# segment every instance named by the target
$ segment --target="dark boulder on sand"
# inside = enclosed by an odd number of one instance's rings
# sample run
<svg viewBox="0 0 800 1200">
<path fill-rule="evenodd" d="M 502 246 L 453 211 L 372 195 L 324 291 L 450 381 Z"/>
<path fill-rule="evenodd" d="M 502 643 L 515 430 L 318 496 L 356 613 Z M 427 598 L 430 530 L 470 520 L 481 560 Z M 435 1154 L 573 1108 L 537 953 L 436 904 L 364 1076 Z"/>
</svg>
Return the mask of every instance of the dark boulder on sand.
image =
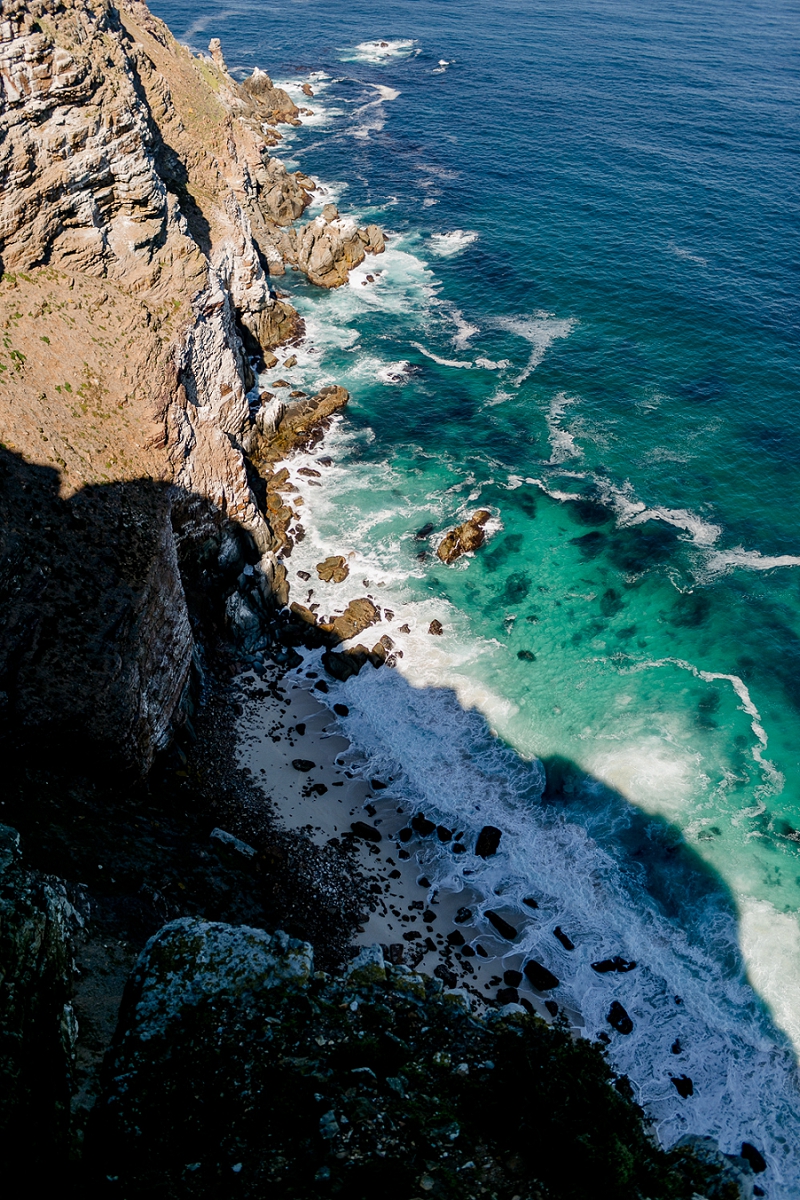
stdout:
<svg viewBox="0 0 800 1200">
<path fill-rule="evenodd" d="M 499 914 L 491 910 L 487 910 L 485 914 L 487 918 L 497 932 L 505 939 L 511 941 L 515 940 L 517 936 L 517 930 Z"/>
<path fill-rule="evenodd" d="M 499 846 L 502 835 L 502 831 L 496 827 L 488 825 L 484 827 L 480 832 L 477 839 L 475 849 L 475 854 L 485 859 L 495 854 Z"/>
<path fill-rule="evenodd" d="M 372 842 L 378 842 L 382 840 L 382 835 L 377 829 L 362 821 L 355 821 L 351 823 L 351 829 L 354 835 Z"/>
<path fill-rule="evenodd" d="M 551 990 L 559 985 L 559 980 L 551 971 L 535 960 L 531 959 L 524 965 L 523 970 L 524 974 L 535 989 L 541 991 Z"/>
</svg>

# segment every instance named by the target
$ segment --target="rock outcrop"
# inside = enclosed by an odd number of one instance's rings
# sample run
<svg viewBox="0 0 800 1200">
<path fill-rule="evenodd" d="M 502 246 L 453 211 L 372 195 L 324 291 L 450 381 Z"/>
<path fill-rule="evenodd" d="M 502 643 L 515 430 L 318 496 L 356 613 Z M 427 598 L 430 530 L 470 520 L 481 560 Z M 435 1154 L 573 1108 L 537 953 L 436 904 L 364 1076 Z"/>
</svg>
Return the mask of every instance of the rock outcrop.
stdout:
<svg viewBox="0 0 800 1200">
<path fill-rule="evenodd" d="M 384 237 L 378 226 L 373 224 L 361 229 L 352 219 L 341 218 L 335 206 L 326 205 L 321 215 L 305 226 L 284 236 L 281 244 L 285 261 L 304 271 L 311 282 L 329 288 L 336 288 L 346 282 L 351 269 L 363 261 L 367 253 L 378 254 L 385 250 Z"/>
<path fill-rule="evenodd" d="M 492 515 L 487 510 L 479 510 L 468 520 L 445 535 L 437 549 L 437 555 L 444 563 L 449 564 L 455 561 L 465 553 L 473 552 L 482 546 L 485 540 L 485 532 L 484 527 Z"/>
</svg>

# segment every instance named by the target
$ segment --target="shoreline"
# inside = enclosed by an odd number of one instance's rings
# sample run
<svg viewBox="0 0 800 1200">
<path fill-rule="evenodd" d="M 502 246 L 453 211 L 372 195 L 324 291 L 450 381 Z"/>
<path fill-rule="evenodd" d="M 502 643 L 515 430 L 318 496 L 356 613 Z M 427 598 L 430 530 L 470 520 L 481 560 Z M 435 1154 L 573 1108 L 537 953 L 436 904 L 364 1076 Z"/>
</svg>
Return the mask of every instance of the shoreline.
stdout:
<svg viewBox="0 0 800 1200">
<path fill-rule="evenodd" d="M 576 1036 L 587 1036 L 580 1013 L 557 1002 L 550 993 L 535 990 L 522 972 L 525 957 L 515 945 L 474 918 L 474 906 L 483 899 L 476 889 L 444 889 L 428 878 L 419 851 L 424 851 L 425 837 L 414 836 L 409 823 L 416 814 L 386 780 L 364 778 L 347 756 L 354 754 L 352 742 L 341 732 L 336 713 L 315 694 L 313 681 L 321 676 L 306 662 L 306 683 L 268 665 L 240 672 L 235 681 L 243 711 L 235 720 L 238 764 L 264 792 L 275 820 L 287 830 L 307 835 L 317 847 L 351 845 L 371 898 L 370 911 L 356 930 L 350 951 L 378 943 L 388 961 L 441 980 L 448 990 L 460 990 L 476 1010 L 512 1004 L 551 1023 L 562 1013 Z M 401 830 L 409 840 L 398 839 Z M 259 687 L 260 678 L 270 686 Z"/>
</svg>

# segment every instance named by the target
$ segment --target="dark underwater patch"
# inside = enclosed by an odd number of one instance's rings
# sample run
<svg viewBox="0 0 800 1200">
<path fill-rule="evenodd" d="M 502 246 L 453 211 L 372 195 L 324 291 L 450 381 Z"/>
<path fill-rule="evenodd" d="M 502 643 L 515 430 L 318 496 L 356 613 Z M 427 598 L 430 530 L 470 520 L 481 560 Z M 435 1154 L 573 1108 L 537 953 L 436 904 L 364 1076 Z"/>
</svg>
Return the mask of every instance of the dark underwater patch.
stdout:
<svg viewBox="0 0 800 1200">
<path fill-rule="evenodd" d="M 525 490 L 527 489 L 519 489 L 511 493 L 512 502 L 529 518 L 535 518 L 537 513 L 537 506 L 538 500 L 536 492 Z"/>
<path fill-rule="evenodd" d="M 576 546 L 585 560 L 589 561 L 595 559 L 601 554 L 605 547 L 606 541 L 606 535 L 598 531 L 593 531 L 584 535 L 570 539 L 570 544 Z"/>
<path fill-rule="evenodd" d="M 606 507 L 594 500 L 586 498 L 569 502 L 567 509 L 573 519 L 579 524 L 585 526 L 600 526 L 609 523 L 612 519 L 612 514 Z"/>
<path fill-rule="evenodd" d="M 692 628 L 704 624 L 708 619 L 711 608 L 711 601 L 706 593 L 694 591 L 679 594 L 668 618 L 671 624 L 677 627 Z"/>
<path fill-rule="evenodd" d="M 706 404 L 716 402 L 724 398 L 727 392 L 727 385 L 723 379 L 716 375 L 710 375 L 680 384 L 676 390 L 681 398 L 691 403 Z"/>
<path fill-rule="evenodd" d="M 645 524 L 618 530 L 610 540 L 609 552 L 612 563 L 622 572 L 641 573 L 668 560 L 675 548 L 678 541 L 678 531 L 672 527 L 652 521 Z"/>
<path fill-rule="evenodd" d="M 600 609 L 603 616 L 607 618 L 613 617 L 617 614 L 624 608 L 624 604 L 618 592 L 614 588 L 609 588 L 604 593 L 600 599 Z"/>
<path fill-rule="evenodd" d="M 522 534 L 509 534 L 495 543 L 493 549 L 481 557 L 486 569 L 491 572 L 495 572 L 509 556 L 517 553 L 521 550 L 524 539 Z"/>
<path fill-rule="evenodd" d="M 501 603 L 508 605 L 518 604 L 528 596 L 532 585 L 529 576 L 523 572 L 517 572 L 506 577 L 505 586 L 500 598 Z"/>
</svg>

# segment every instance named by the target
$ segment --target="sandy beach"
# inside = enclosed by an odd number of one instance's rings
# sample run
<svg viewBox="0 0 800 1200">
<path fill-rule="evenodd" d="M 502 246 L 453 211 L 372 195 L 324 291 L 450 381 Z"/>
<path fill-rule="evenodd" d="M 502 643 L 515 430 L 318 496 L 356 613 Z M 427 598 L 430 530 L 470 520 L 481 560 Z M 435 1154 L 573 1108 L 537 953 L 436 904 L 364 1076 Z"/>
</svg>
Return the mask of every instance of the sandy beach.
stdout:
<svg viewBox="0 0 800 1200">
<path fill-rule="evenodd" d="M 287 828 L 303 831 L 319 846 L 335 838 L 351 841 L 372 895 L 369 918 L 358 930 L 354 946 L 380 944 L 389 960 L 443 980 L 448 989 L 461 989 L 476 1012 L 491 1004 L 519 1003 L 549 1021 L 559 1009 L 551 993 L 536 992 L 522 973 L 523 957 L 513 944 L 496 933 L 486 920 L 475 920 L 476 893 L 440 888 L 428 878 L 417 851 L 424 849 L 425 837 L 409 828 L 415 814 L 385 780 L 361 778 L 350 760 L 350 743 L 342 733 L 335 713 L 323 703 L 323 693 L 312 689 L 320 674 L 312 669 L 303 673 L 303 681 L 283 676 L 278 668 L 266 665 L 238 676 L 243 711 L 238 720 L 238 763 L 249 770 L 273 806 L 275 817 Z M 576 1029 L 583 1025 L 578 1013 L 562 1010 Z"/>
</svg>

